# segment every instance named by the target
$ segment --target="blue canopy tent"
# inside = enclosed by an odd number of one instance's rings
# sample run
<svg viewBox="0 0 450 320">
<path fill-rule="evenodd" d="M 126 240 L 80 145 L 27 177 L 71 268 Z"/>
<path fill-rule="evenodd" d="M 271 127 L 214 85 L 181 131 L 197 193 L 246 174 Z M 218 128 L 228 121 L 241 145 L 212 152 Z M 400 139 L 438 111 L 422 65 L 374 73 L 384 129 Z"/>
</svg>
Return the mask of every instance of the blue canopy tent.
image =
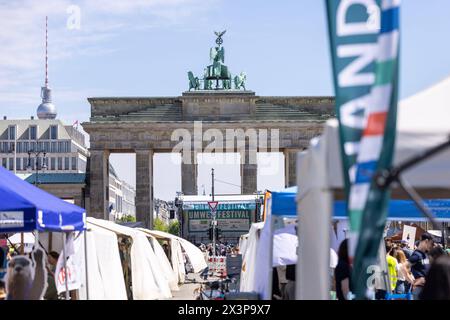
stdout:
<svg viewBox="0 0 450 320">
<path fill-rule="evenodd" d="M 28 183 L 2 167 L 0 167 L 0 233 L 39 231 L 52 231 L 56 232 L 67 231 L 80 231 L 85 229 L 86 225 L 86 216 L 85 209 L 69 203 L 54 196 Z"/>
<path fill-rule="evenodd" d="M 266 222 L 261 233 L 260 240 L 262 244 L 257 257 L 257 279 L 256 290 L 263 299 L 270 299 L 272 287 L 271 264 L 273 252 L 273 238 L 277 228 L 282 225 L 275 221 L 281 221 L 282 218 L 297 216 L 297 204 L 296 200 L 298 187 L 291 187 L 279 191 L 271 192 L 267 195 L 267 199 L 265 211 Z M 391 200 L 389 206 L 388 220 L 393 220 L 416 221 L 425 221 L 426 219 L 411 200 Z M 442 199 L 440 200 L 426 200 L 426 204 L 434 214 L 438 221 L 450 221 L 450 199 Z M 345 201 L 334 201 L 333 219 L 338 220 L 348 219 Z"/>
<path fill-rule="evenodd" d="M 36 240 L 35 244 L 38 244 L 38 232 L 46 231 L 55 232 L 64 232 L 65 236 L 63 240 L 64 266 L 65 274 L 67 274 L 67 268 L 66 264 L 67 258 L 65 245 L 68 232 L 86 230 L 86 214 L 85 209 L 69 203 L 54 196 L 40 189 L 21 179 L 11 172 L 0 166 L 0 233 L 25 232 L 36 231 Z M 69 299 L 68 280 L 65 276 L 66 292 L 66 299 Z M 86 252 L 86 240 L 85 242 L 85 254 Z"/>
<path fill-rule="evenodd" d="M 297 215 L 297 206 L 296 201 L 297 191 L 297 187 L 292 187 L 276 192 L 272 192 L 271 214 L 281 216 L 293 216 Z M 398 200 L 392 199 L 389 204 L 388 220 L 401 221 L 426 221 L 426 218 L 417 207 L 412 200 Z M 450 222 L 450 199 L 434 199 L 432 200 L 424 200 L 425 204 L 435 216 L 437 221 Z M 338 200 L 334 202 L 333 218 L 337 220 L 345 219 L 349 218 L 346 211 L 346 201 Z"/>
</svg>

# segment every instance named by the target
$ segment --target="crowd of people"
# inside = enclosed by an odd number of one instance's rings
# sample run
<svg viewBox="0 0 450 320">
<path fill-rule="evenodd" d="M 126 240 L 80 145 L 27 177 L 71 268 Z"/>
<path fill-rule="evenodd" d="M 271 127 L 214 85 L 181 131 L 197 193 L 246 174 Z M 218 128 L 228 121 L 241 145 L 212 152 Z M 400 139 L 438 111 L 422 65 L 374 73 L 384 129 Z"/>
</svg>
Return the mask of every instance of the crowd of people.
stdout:
<svg viewBox="0 0 450 320">
<path fill-rule="evenodd" d="M 406 298 L 410 297 L 414 300 L 450 300 L 450 248 L 445 249 L 441 244 L 434 242 L 432 235 L 424 233 L 416 243 L 414 249 L 408 248 L 408 242 L 403 241 L 398 244 L 385 239 L 387 273 L 389 285 L 379 286 L 381 281 L 377 281 L 375 299 Z M 348 249 L 348 240 L 346 239 L 340 245 L 338 253 L 338 263 L 334 272 L 336 296 L 338 300 L 346 300 L 351 298 L 352 289 L 351 274 L 352 267 L 349 260 Z"/>
<path fill-rule="evenodd" d="M 230 244 L 227 242 L 221 243 L 223 242 L 217 242 L 215 246 L 215 256 L 223 256 L 239 254 L 239 246 L 237 245 Z M 199 247 L 200 249 L 205 255 L 206 262 L 208 260 L 207 258 L 211 256 L 214 256 L 213 247 L 212 243 L 206 244 L 200 244 Z"/>
</svg>

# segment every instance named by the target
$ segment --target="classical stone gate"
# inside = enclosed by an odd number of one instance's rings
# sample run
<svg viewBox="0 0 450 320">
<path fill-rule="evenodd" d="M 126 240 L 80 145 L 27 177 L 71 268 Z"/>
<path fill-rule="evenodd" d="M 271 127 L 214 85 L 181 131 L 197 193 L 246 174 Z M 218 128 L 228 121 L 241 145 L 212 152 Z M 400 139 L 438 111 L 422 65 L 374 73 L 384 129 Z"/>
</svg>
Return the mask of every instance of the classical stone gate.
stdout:
<svg viewBox="0 0 450 320">
<path fill-rule="evenodd" d="M 266 97 L 258 96 L 252 91 L 242 90 L 245 86 L 243 73 L 235 78 L 235 89 L 231 88 L 231 75 L 227 76 L 218 67 L 223 61 L 223 50 L 221 60 L 216 61 L 205 70 L 204 85 L 205 89 L 201 87 L 201 81 L 190 72 L 190 86 L 194 91 L 184 92 L 180 97 L 118 98 L 88 98 L 91 105 L 91 120 L 82 124 L 84 130 L 90 134 L 90 202 L 89 215 L 100 218 L 108 218 L 108 161 L 110 153 L 136 153 L 136 210 L 137 220 L 145 222 L 146 226 L 153 226 L 153 154 L 160 152 L 182 152 L 182 192 L 187 195 L 197 194 L 197 167 L 196 154 L 205 151 L 214 139 L 216 145 L 223 146 L 223 152 L 241 152 L 241 192 L 246 195 L 257 191 L 257 164 L 249 159 L 250 151 L 267 152 L 283 152 L 285 157 L 286 186 L 292 186 L 296 184 L 295 164 L 297 152 L 307 147 L 311 138 L 321 133 L 323 122 L 334 114 L 334 101 L 333 97 Z M 256 146 L 251 142 L 252 136 L 256 131 L 258 144 Z M 233 137 L 228 134 L 230 130 L 239 133 Z M 215 134 L 213 139 L 209 133 L 212 128 Z M 183 139 L 183 149 L 178 148 Z M 228 81 L 220 86 L 219 81 Z"/>
</svg>

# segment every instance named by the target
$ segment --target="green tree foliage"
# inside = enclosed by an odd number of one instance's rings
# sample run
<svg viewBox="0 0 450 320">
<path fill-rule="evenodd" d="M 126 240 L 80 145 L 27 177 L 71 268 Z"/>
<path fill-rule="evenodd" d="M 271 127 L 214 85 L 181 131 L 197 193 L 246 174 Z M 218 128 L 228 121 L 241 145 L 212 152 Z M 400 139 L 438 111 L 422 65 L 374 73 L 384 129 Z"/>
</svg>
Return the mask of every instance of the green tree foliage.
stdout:
<svg viewBox="0 0 450 320">
<path fill-rule="evenodd" d="M 177 236 L 179 235 L 180 225 L 178 220 L 174 220 L 176 221 L 173 221 L 169 224 L 168 231 L 170 233 Z"/>
<path fill-rule="evenodd" d="M 136 222 L 136 218 L 133 216 L 129 215 L 125 215 L 123 216 L 119 219 L 118 220 L 118 221 L 123 222 Z"/>
<path fill-rule="evenodd" d="M 158 231 L 168 232 L 168 225 L 165 224 L 160 218 L 156 218 L 154 221 L 154 230 L 160 230 Z"/>
</svg>

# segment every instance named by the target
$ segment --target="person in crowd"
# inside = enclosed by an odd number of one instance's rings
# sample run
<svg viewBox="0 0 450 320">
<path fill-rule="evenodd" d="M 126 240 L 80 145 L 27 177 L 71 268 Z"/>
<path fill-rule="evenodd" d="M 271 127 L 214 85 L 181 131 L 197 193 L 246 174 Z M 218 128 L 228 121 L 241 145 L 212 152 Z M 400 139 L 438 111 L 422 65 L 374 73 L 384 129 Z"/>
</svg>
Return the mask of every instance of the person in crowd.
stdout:
<svg viewBox="0 0 450 320">
<path fill-rule="evenodd" d="M 185 270 L 185 271 L 186 277 L 189 271 L 188 268 L 188 262 L 186 253 L 182 247 L 182 252 L 183 262 Z"/>
<path fill-rule="evenodd" d="M 48 263 L 46 267 L 47 269 L 47 283 L 48 283 L 46 292 L 44 296 L 45 301 L 46 300 L 56 300 L 59 298 L 58 297 L 55 280 L 55 273 L 57 262 L 59 258 L 59 254 L 55 251 L 51 251 L 48 255 L 47 259 Z"/>
<path fill-rule="evenodd" d="M 428 252 L 432 249 L 433 245 L 433 237 L 427 233 L 423 233 L 415 251 L 412 254 L 408 260 L 411 266 L 411 271 L 415 279 L 412 290 L 413 295 L 414 299 L 418 299 L 421 291 L 425 283 L 426 275 L 429 269 L 430 262 L 429 264 Z"/>
<path fill-rule="evenodd" d="M 440 255 L 432 264 L 428 273 L 426 277 L 425 283 L 421 292 L 419 296 L 421 300 L 450 300 L 450 256 L 446 255 Z"/>
<path fill-rule="evenodd" d="M 283 299 L 286 300 L 295 300 L 295 294 L 296 268 L 296 264 L 290 264 L 286 266 L 285 277 L 286 283 L 284 287 Z"/>
<path fill-rule="evenodd" d="M 348 239 L 345 239 L 340 245 L 338 251 L 338 262 L 335 269 L 335 278 L 336 296 L 338 300 L 347 300 L 348 294 L 352 291 L 351 276 L 351 266 L 349 261 L 348 250 Z"/>
<path fill-rule="evenodd" d="M 170 253 L 169 246 L 167 242 L 164 242 L 162 246 L 165 254 L 166 255 L 169 260 L 170 258 Z"/>
<path fill-rule="evenodd" d="M 411 273 L 409 263 L 403 250 L 398 248 L 395 252 L 395 257 L 398 263 L 398 277 L 396 286 L 395 291 L 396 294 L 403 294 L 409 292 L 411 287 L 414 282 L 414 278 Z"/>
<path fill-rule="evenodd" d="M 398 262 L 394 256 L 396 250 L 395 246 L 391 243 L 386 243 L 386 257 L 388 269 L 389 278 L 390 282 L 390 293 L 394 292 L 396 288 L 397 284 L 398 276 Z"/>
<path fill-rule="evenodd" d="M 413 252 L 408 246 L 409 245 L 408 241 L 404 240 L 402 240 L 400 246 L 401 250 L 402 250 L 406 257 L 406 259 L 410 259 L 409 258 Z"/>
<path fill-rule="evenodd" d="M 275 268 L 277 273 L 278 279 L 278 284 L 279 288 L 280 296 L 279 298 L 282 300 L 286 300 L 286 298 L 285 287 L 288 281 L 286 278 L 286 266 L 279 266 Z"/>
<path fill-rule="evenodd" d="M 440 244 L 436 244 L 429 252 L 430 264 L 431 264 L 438 258 L 442 255 L 446 254 L 445 250 L 444 250 Z"/>
</svg>

